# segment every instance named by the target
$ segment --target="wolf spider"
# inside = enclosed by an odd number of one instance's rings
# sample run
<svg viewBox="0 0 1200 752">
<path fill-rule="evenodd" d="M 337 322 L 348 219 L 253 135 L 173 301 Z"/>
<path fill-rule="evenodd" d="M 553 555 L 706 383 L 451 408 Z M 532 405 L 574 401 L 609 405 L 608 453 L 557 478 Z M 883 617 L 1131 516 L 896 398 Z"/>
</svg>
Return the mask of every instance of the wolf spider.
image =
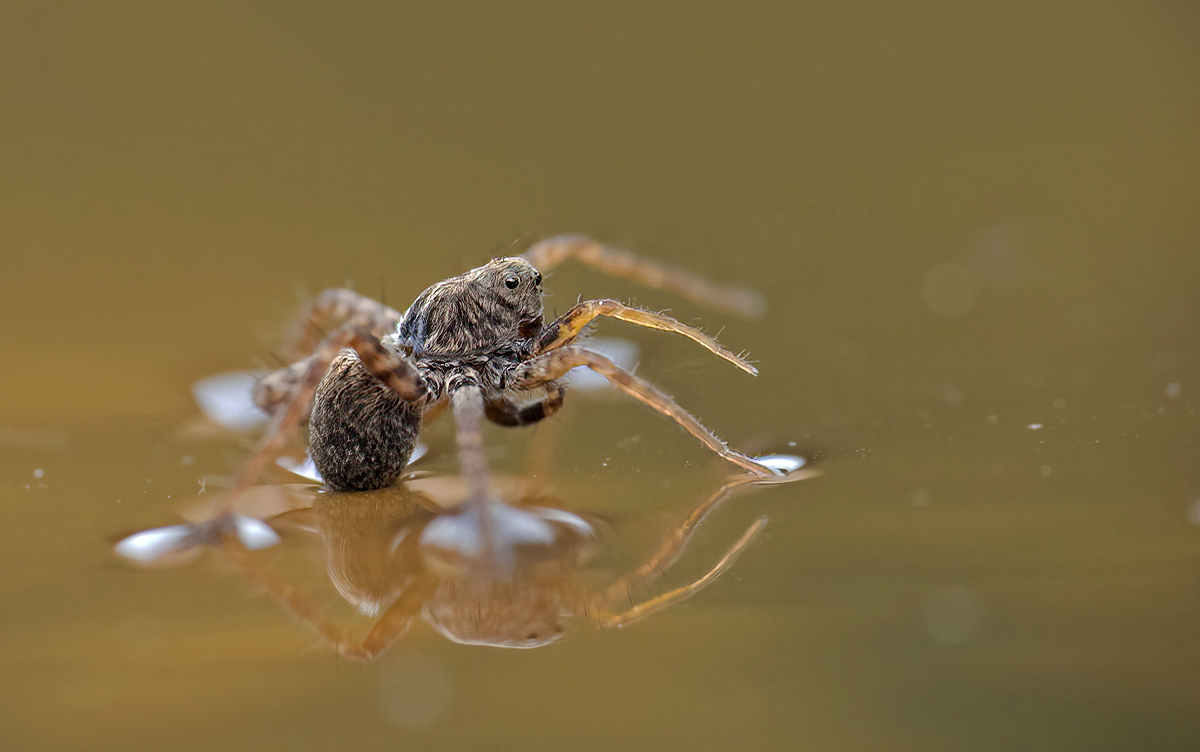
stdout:
<svg viewBox="0 0 1200 752">
<path fill-rule="evenodd" d="M 481 428 L 484 418 L 502 426 L 529 426 L 560 410 L 564 397 L 563 375 L 580 365 L 599 373 L 620 390 L 671 419 L 720 457 L 763 479 L 779 478 L 782 471 L 733 449 L 663 392 L 578 342 L 597 317 L 610 317 L 650 328 L 681 334 L 752 375 L 758 370 L 711 337 L 664 314 L 605 299 L 583 301 L 549 323 L 544 321 L 542 274 L 569 257 L 654 287 L 669 289 L 704 304 L 749 315 L 760 313 L 761 299 L 749 291 L 713 285 L 689 273 L 648 261 L 576 235 L 541 240 L 521 256 L 501 258 L 426 288 L 404 313 L 345 289 L 329 289 L 310 302 L 290 355 L 310 355 L 260 380 L 254 390 L 255 403 L 273 418 L 264 436 L 236 476 L 226 499 L 247 488 L 308 421 L 310 455 L 330 491 L 360 491 L 384 488 L 396 482 L 413 452 L 422 425 L 449 405 L 455 421 L 458 453 L 473 505 L 485 505 L 489 497 Z"/>
</svg>

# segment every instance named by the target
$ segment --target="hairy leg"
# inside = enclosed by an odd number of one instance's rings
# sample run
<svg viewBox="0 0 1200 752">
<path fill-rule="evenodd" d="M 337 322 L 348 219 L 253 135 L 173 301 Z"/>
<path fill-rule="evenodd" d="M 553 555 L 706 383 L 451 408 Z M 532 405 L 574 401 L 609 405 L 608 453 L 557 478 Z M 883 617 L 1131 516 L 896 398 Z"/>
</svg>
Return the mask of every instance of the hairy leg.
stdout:
<svg viewBox="0 0 1200 752">
<path fill-rule="evenodd" d="M 561 377 L 572 368 L 584 365 L 605 377 L 615 386 L 639 401 L 672 419 L 712 451 L 729 461 L 759 476 L 780 477 L 780 472 L 758 462 L 746 455 L 731 449 L 697 419 L 681 407 L 670 397 L 651 384 L 625 371 L 601 354 L 576 346 L 553 350 L 523 363 L 514 376 L 514 386 L 519 389 L 532 387 Z"/>
<path fill-rule="evenodd" d="M 298 359 L 311 353 L 319 340 L 328 332 L 340 327 L 347 327 L 365 329 L 378 338 L 394 332 L 402 317 L 401 313 L 379 302 L 348 289 L 332 288 L 324 291 L 312 299 L 298 315 L 284 353 L 287 360 Z"/>
<path fill-rule="evenodd" d="M 546 272 L 568 258 L 572 258 L 601 270 L 611 275 L 630 279 L 651 287 L 673 291 L 701 305 L 750 317 L 758 317 L 765 313 L 765 304 L 760 294 L 744 288 L 716 285 L 694 274 L 681 269 L 641 258 L 627 251 L 611 248 L 583 235 L 563 235 L 542 240 L 528 249 L 522 256 L 541 271 Z"/>
<path fill-rule="evenodd" d="M 538 343 L 538 352 L 544 352 L 570 345 L 596 317 L 605 316 L 653 329 L 678 333 L 692 340 L 711 352 L 755 376 L 758 370 L 743 358 L 731 352 L 710 336 L 669 316 L 628 305 L 615 300 L 600 299 L 581 302 L 544 328 Z"/>
<path fill-rule="evenodd" d="M 284 350 L 284 359 L 298 361 L 265 375 L 256 382 L 252 394 L 255 405 L 271 416 L 297 387 L 298 382 L 304 377 L 313 358 L 313 350 L 325 333 L 340 328 L 363 329 L 379 339 L 394 331 L 403 315 L 389 307 L 348 289 L 330 288 L 312 299 L 297 317 Z"/>
</svg>

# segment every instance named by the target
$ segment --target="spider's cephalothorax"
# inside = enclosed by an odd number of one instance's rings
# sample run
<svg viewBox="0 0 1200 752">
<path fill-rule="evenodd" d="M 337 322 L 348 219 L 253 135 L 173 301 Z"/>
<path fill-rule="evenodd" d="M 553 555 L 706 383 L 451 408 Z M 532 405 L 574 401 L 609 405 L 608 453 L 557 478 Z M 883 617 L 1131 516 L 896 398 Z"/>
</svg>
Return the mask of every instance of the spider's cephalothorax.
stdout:
<svg viewBox="0 0 1200 752">
<path fill-rule="evenodd" d="M 422 291 L 405 314 L 347 290 L 330 290 L 318 297 L 306 313 L 307 321 L 339 324 L 306 360 L 262 379 L 254 395 L 259 405 L 275 416 L 274 427 L 236 482 L 244 485 L 308 418 L 311 454 L 329 489 L 366 490 L 390 486 L 400 475 L 413 450 L 422 422 L 448 403 L 454 412 L 461 465 L 481 504 L 487 493 L 480 424 L 484 417 L 499 425 L 518 426 L 537 422 L 561 408 L 564 391 L 560 379 L 573 367 L 585 366 L 607 378 L 615 387 L 672 419 L 716 453 L 756 475 L 773 476 L 778 472 L 730 448 L 664 393 L 577 342 L 592 320 L 603 315 L 655 329 L 680 333 L 753 375 L 754 367 L 701 332 L 665 315 L 604 299 L 583 301 L 552 322 L 543 323 L 542 272 L 572 256 L 613 273 L 676 291 L 703 303 L 744 313 L 756 313 L 762 304 L 752 293 L 713 285 L 685 272 L 649 262 L 580 237 L 560 237 L 541 242 L 520 257 L 500 258 Z"/>
<path fill-rule="evenodd" d="M 497 258 L 485 265 L 436 284 L 423 291 L 405 313 L 394 337 L 384 337 L 384 343 L 412 356 L 426 388 L 425 405 L 433 406 L 462 387 L 473 386 L 481 389 L 488 417 L 501 425 L 526 425 L 550 415 L 562 400 L 560 386 L 523 390 L 525 395 L 508 387 L 514 369 L 533 354 L 543 327 L 542 274 L 528 261 L 519 257 Z"/>
<path fill-rule="evenodd" d="M 399 343 L 415 355 L 446 356 L 493 353 L 498 350 L 511 349 L 526 357 L 531 351 L 535 339 L 543 325 L 542 276 L 525 258 L 496 258 L 485 265 L 433 285 L 420 294 L 405 314 L 398 328 Z"/>
</svg>

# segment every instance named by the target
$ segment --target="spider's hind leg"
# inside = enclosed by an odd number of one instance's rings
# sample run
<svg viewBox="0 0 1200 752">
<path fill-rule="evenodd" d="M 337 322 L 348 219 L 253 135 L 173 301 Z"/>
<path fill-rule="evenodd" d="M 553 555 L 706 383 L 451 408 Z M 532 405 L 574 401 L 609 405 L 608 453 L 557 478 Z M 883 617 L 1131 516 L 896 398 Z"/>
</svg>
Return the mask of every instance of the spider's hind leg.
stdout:
<svg viewBox="0 0 1200 752">
<path fill-rule="evenodd" d="M 289 360 L 302 357 L 310 353 L 325 333 L 340 327 L 363 329 L 380 339 L 395 331 L 402 318 L 402 314 L 384 304 L 348 289 L 340 288 L 329 288 L 313 298 L 297 316 L 284 354 Z"/>
<path fill-rule="evenodd" d="M 331 288 L 314 297 L 297 316 L 283 353 L 285 359 L 298 361 L 259 378 L 253 390 L 253 400 L 260 409 L 271 416 L 295 392 L 314 359 L 313 351 L 325 333 L 339 328 L 360 329 L 379 339 L 395 331 L 402 317 L 400 313 L 379 302 L 348 289 Z"/>
</svg>

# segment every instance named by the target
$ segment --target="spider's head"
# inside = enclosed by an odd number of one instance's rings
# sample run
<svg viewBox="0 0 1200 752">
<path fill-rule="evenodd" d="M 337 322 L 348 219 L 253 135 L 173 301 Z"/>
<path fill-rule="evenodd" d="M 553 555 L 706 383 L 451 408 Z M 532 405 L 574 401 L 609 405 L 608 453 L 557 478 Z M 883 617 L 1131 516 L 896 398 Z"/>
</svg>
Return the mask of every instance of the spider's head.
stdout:
<svg viewBox="0 0 1200 752">
<path fill-rule="evenodd" d="M 499 320 L 506 321 L 519 328 L 521 324 L 534 320 L 541 324 L 543 313 L 542 275 L 531 263 L 520 257 L 495 258 L 488 263 L 469 272 L 464 276 L 470 278 L 481 303 L 487 308 L 496 313 Z"/>
<path fill-rule="evenodd" d="M 401 326 L 401 335 L 419 352 L 445 354 L 487 351 L 499 346 L 531 343 L 540 332 L 543 323 L 542 274 L 522 257 L 495 258 L 486 264 L 432 286 L 423 292 L 409 309 Z"/>
</svg>

